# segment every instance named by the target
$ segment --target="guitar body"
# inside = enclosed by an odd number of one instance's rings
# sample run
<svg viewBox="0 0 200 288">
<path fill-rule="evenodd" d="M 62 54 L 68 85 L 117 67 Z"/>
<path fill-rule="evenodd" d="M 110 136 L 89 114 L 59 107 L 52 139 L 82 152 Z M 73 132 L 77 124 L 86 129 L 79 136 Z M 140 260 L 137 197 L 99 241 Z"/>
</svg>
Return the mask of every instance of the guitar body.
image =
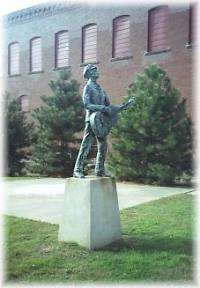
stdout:
<svg viewBox="0 0 200 288">
<path fill-rule="evenodd" d="M 133 103 L 133 101 L 129 101 L 131 102 L 125 104 L 121 106 L 115 105 L 109 105 L 110 113 L 103 113 L 99 111 L 95 112 L 90 115 L 90 125 L 92 129 L 92 130 L 96 137 L 103 138 L 107 136 L 114 125 L 117 123 L 118 117 L 119 112 L 120 112 L 125 109 Z"/>
<path fill-rule="evenodd" d="M 110 113 L 108 114 L 100 112 L 100 111 L 92 113 L 90 117 L 90 123 L 92 130 L 97 137 L 102 138 L 106 137 L 109 133 L 112 128 L 116 123 L 118 119 L 118 113 L 120 108 L 119 106 L 111 105 L 109 106 L 110 110 Z"/>
</svg>

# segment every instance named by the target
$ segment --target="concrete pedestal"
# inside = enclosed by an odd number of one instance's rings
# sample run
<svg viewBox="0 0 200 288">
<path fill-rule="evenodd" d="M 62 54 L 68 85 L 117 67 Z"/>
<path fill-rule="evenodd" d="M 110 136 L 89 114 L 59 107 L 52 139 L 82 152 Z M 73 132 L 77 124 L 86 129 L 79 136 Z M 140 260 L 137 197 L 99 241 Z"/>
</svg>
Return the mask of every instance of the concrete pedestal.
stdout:
<svg viewBox="0 0 200 288">
<path fill-rule="evenodd" d="M 75 242 L 82 246 L 92 249 L 99 248 L 121 238 L 120 222 L 119 211 L 115 180 L 107 177 L 87 177 L 83 179 L 75 178 L 70 178 L 66 179 L 66 186 L 62 219 L 59 229 L 58 241 Z"/>
</svg>

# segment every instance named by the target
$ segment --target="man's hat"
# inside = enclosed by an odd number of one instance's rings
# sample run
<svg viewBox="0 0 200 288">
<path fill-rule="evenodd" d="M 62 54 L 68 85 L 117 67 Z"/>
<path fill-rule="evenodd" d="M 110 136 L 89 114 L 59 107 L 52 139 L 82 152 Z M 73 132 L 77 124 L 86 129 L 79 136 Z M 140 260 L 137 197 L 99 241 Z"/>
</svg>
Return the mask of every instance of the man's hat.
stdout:
<svg viewBox="0 0 200 288">
<path fill-rule="evenodd" d="M 97 69 L 97 67 L 96 66 L 92 64 L 88 64 L 84 69 L 83 74 L 84 78 L 85 78 L 89 79 L 91 70 Z"/>
</svg>

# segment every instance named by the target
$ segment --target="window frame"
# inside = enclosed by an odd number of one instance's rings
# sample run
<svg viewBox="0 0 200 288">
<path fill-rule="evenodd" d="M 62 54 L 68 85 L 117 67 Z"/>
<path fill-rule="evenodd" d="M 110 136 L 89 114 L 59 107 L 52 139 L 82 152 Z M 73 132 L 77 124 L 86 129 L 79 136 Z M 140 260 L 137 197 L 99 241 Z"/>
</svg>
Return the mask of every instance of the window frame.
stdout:
<svg viewBox="0 0 200 288">
<path fill-rule="evenodd" d="M 185 46 L 187 48 L 192 48 L 194 40 L 194 25 L 193 27 L 194 19 L 194 6 L 195 4 L 194 3 L 189 5 L 188 14 L 189 14 L 188 17 L 188 40 Z"/>
<path fill-rule="evenodd" d="M 43 72 L 42 67 L 42 37 L 40 36 L 36 36 L 32 38 L 31 38 L 29 42 L 29 70 L 30 74 L 40 73 Z M 36 39 L 41 39 L 41 69 L 36 71 L 32 71 L 32 42 Z"/>
<path fill-rule="evenodd" d="M 20 104 L 21 110 L 22 112 L 26 113 L 30 112 L 29 105 L 29 98 L 27 94 L 23 94 L 19 96 L 18 99 L 18 100 Z M 23 110 L 22 107 L 22 99 L 24 96 L 27 97 L 28 103 L 28 109 L 27 110 Z"/>
<path fill-rule="evenodd" d="M 8 44 L 8 51 L 7 49 L 8 53 L 8 68 L 7 66 L 8 70 L 8 76 L 12 77 L 13 76 L 19 76 L 20 74 L 20 45 L 18 41 L 15 41 Z M 18 44 L 19 54 L 19 58 L 18 65 L 19 69 L 18 73 L 11 74 L 11 46 L 15 44 Z"/>
<path fill-rule="evenodd" d="M 53 40 L 55 40 L 54 44 L 55 42 L 54 59 L 54 69 L 58 70 L 61 69 L 67 68 L 70 67 L 69 62 L 69 54 L 68 57 L 68 65 L 60 67 L 57 66 L 57 62 L 58 50 L 58 38 L 59 34 L 61 34 L 65 32 L 69 33 L 69 31 L 67 30 L 61 30 L 55 33 L 55 39 Z M 68 39 L 68 47 L 69 45 L 69 37 Z"/>
<path fill-rule="evenodd" d="M 190 5 L 189 10 L 189 24 L 188 39 L 188 44 L 191 45 L 192 45 L 193 41 L 193 7 L 194 6 Z"/>
<path fill-rule="evenodd" d="M 154 50 L 150 49 L 151 32 L 152 29 L 150 21 L 152 11 L 161 9 L 162 8 L 166 7 L 168 10 L 168 14 L 169 12 L 169 5 L 161 5 L 154 7 L 148 10 L 148 21 L 147 25 L 148 23 L 147 36 L 147 52 L 145 52 L 145 55 L 157 54 L 170 51 L 171 50 L 170 46 L 165 48 L 165 49 L 158 50 Z M 168 38 L 169 40 L 169 36 L 168 34 Z M 169 14 L 168 15 L 169 17 Z"/>
<path fill-rule="evenodd" d="M 114 61 L 116 59 L 128 59 L 133 57 L 130 54 L 130 42 L 131 44 L 130 38 L 131 32 L 130 34 L 131 30 L 130 32 L 131 27 L 130 22 L 130 15 L 128 14 L 122 14 L 124 15 L 120 15 L 116 17 L 112 20 L 112 60 Z M 125 56 L 116 56 L 115 53 L 115 35 L 116 35 L 114 30 L 115 24 L 115 22 L 119 19 L 123 17 L 128 17 L 129 21 L 129 53 Z"/>
<path fill-rule="evenodd" d="M 97 57 L 98 57 L 97 53 L 98 35 L 98 28 L 97 30 L 98 26 L 97 23 L 90 23 L 88 24 L 87 24 L 83 26 L 82 27 L 82 38 L 81 53 L 81 61 L 82 65 L 86 65 L 91 63 L 92 64 L 97 64 L 98 62 Z M 84 60 L 84 55 L 85 39 L 85 29 L 91 26 L 96 26 L 96 59 L 94 61 L 90 61 L 90 62 Z"/>
</svg>

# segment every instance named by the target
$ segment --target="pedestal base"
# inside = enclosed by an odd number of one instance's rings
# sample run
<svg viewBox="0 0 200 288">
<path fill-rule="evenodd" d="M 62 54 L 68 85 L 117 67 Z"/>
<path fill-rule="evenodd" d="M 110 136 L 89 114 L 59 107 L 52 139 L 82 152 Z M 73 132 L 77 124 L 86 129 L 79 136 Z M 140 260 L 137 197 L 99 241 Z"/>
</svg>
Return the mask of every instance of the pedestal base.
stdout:
<svg viewBox="0 0 200 288">
<path fill-rule="evenodd" d="M 121 238 L 120 221 L 119 211 L 115 180 L 107 177 L 87 177 L 83 179 L 75 178 L 70 178 L 66 179 L 66 186 L 62 219 L 59 229 L 58 241 L 75 242 L 82 246 L 92 249 L 99 248 Z"/>
</svg>

